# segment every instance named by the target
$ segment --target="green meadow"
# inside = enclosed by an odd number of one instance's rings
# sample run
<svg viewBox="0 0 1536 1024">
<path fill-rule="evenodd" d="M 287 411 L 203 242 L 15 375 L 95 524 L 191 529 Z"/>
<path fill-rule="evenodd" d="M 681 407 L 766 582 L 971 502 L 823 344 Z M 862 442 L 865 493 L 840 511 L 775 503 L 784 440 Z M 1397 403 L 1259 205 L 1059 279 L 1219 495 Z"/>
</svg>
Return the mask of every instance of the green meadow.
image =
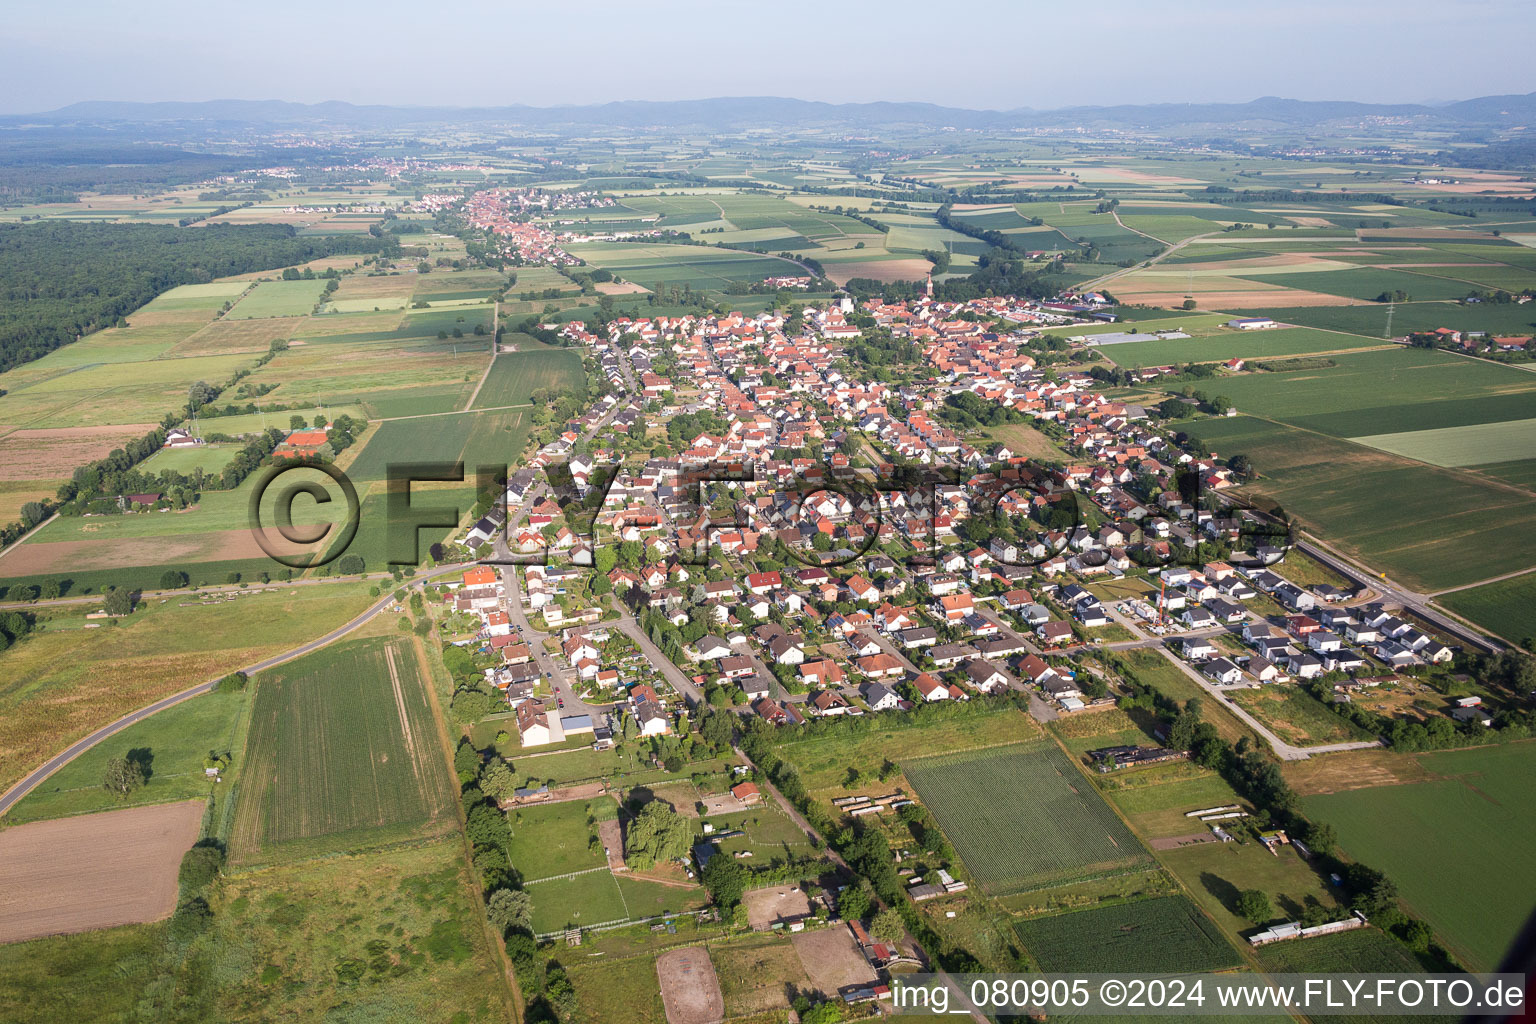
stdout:
<svg viewBox="0 0 1536 1024">
<path fill-rule="evenodd" d="M 1512 898 L 1498 882 L 1471 886 L 1448 884 L 1447 865 L 1468 864 L 1475 875 L 1491 868 L 1507 879 L 1529 878 L 1536 869 L 1536 849 L 1528 840 L 1529 823 L 1536 812 L 1536 765 L 1529 743 L 1420 755 L 1419 762 L 1435 776 L 1430 781 L 1360 789 L 1303 798 L 1308 817 L 1333 824 L 1345 852 L 1383 871 L 1395 881 L 1403 897 L 1473 970 L 1494 970 L 1531 912 L 1529 898 Z"/>
</svg>

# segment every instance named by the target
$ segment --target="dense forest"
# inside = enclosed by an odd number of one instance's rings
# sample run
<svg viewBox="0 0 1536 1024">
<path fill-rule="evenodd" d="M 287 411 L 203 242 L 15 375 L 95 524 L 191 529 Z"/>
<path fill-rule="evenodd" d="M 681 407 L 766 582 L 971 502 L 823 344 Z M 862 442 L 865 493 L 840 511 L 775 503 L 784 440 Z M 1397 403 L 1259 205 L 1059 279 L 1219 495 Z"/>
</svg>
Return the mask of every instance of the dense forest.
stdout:
<svg viewBox="0 0 1536 1024">
<path fill-rule="evenodd" d="M 378 252 L 396 244 L 392 238 L 350 235 L 300 237 L 286 225 L 210 225 L 189 229 L 159 225 L 46 222 L 0 225 L 0 372 L 39 357 L 90 332 L 118 323 L 124 316 L 170 287 L 259 270 L 274 269 L 334 254 Z"/>
</svg>

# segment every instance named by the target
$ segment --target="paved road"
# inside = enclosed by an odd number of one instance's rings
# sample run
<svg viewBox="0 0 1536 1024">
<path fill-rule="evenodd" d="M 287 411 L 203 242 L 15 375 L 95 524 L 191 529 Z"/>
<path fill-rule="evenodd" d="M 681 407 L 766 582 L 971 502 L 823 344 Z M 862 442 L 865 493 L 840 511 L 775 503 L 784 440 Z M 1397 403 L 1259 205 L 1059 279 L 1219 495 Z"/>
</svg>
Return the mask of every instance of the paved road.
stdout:
<svg viewBox="0 0 1536 1024">
<path fill-rule="evenodd" d="M 217 686 L 221 676 L 184 690 L 130 713 L 82 738 L 26 776 L 0 797 L 0 815 L 4 815 L 11 807 L 63 766 L 107 738 L 156 713 L 192 697 L 209 692 Z M 392 594 L 386 594 L 376 603 L 347 623 L 319 638 L 272 657 L 237 670 L 249 675 L 279 665 L 317 650 L 351 633 L 374 617 L 393 601 Z M 440 567 L 418 575 L 408 583 L 418 584 L 428 579 L 463 571 L 469 565 L 455 564 Z"/>
<path fill-rule="evenodd" d="M 704 701 L 701 689 L 693 684 L 688 678 L 651 640 L 632 615 L 626 610 L 621 612 L 618 619 L 610 621 L 631 638 L 651 665 L 661 671 L 669 684 L 681 694 L 690 707 L 696 707 Z"/>
<path fill-rule="evenodd" d="M 1503 647 L 1474 630 L 1445 615 L 1430 605 L 1431 596 L 1411 590 L 1381 575 L 1372 575 L 1358 568 L 1328 547 L 1317 540 L 1298 539 L 1296 547 L 1311 557 L 1349 579 L 1358 586 L 1375 590 L 1386 604 L 1400 604 L 1446 633 L 1486 653 L 1497 653 Z"/>
<path fill-rule="evenodd" d="M 1379 740 L 1361 741 L 1306 747 L 1298 747 L 1281 739 L 1256 718 L 1231 699 L 1229 695 L 1202 674 L 1164 648 L 1158 647 L 1159 652 L 1163 656 L 1228 710 L 1241 720 L 1267 741 L 1282 760 L 1304 760 L 1315 754 L 1372 748 L 1382 746 Z"/>
<path fill-rule="evenodd" d="M 1145 261 L 1141 261 L 1128 268 L 1121 268 L 1076 286 L 1078 293 L 1101 290 L 1109 282 L 1159 263 L 1188 245 L 1219 234 L 1217 231 L 1204 234 L 1192 236 L 1173 244 L 1160 253 Z M 1118 223 L 1118 212 L 1114 216 Z M 1152 239 L 1160 242 L 1160 239 Z"/>
<path fill-rule="evenodd" d="M 533 507 L 548 493 L 548 482 L 541 481 L 532 488 L 517 508 L 508 510 L 508 520 L 494 543 L 495 557 L 503 562 L 500 566 L 504 600 L 511 623 L 516 626 L 523 640 L 528 643 L 537 664 L 548 680 L 557 698 L 558 709 L 570 714 L 599 714 L 608 710 L 612 705 L 587 703 L 581 699 L 567 677 L 568 666 L 559 665 L 544 649 L 543 642 L 548 633 L 533 626 L 525 613 L 516 565 L 509 564 L 512 557 L 506 538 L 522 523 Z M 620 407 L 616 404 L 582 434 L 582 441 L 589 440 L 610 423 Z"/>
</svg>

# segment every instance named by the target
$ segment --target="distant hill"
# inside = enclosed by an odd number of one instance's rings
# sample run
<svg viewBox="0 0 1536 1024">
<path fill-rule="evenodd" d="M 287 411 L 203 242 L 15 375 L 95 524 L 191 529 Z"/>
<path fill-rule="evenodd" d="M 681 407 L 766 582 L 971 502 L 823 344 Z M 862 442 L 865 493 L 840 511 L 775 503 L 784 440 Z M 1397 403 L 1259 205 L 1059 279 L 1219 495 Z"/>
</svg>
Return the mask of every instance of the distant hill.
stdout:
<svg viewBox="0 0 1536 1024">
<path fill-rule="evenodd" d="M 727 130 L 750 126 L 803 126 L 834 125 L 852 128 L 903 125 L 935 128 L 1130 127 L 1165 129 L 1180 126 L 1231 127 L 1310 126 L 1375 117 L 1410 118 L 1425 124 L 1467 128 L 1519 125 L 1536 121 L 1536 94 L 1489 96 L 1436 106 L 1412 104 L 1374 104 L 1346 101 L 1305 101 L 1266 97 L 1243 103 L 1124 105 L 1039 111 L 1023 108 L 1005 111 L 966 109 L 914 102 L 835 104 L 777 97 L 730 97 L 680 101 L 626 101 L 577 106 L 423 107 L 233 100 L 146 103 L 91 100 L 44 113 L 2 119 L 10 123 L 193 122 L 274 125 L 325 125 L 376 128 L 448 123 L 480 123 L 530 127 L 603 126 L 635 129 L 692 127 Z"/>
</svg>

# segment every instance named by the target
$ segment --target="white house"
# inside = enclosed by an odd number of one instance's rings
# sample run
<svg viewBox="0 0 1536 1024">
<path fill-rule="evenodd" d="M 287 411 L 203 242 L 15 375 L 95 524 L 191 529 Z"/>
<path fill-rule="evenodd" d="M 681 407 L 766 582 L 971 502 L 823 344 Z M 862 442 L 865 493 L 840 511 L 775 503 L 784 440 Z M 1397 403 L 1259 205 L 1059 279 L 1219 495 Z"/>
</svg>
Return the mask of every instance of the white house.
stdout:
<svg viewBox="0 0 1536 1024">
<path fill-rule="evenodd" d="M 1241 669 L 1227 658 L 1215 658 L 1201 667 L 1201 671 L 1210 678 L 1222 685 L 1233 685 L 1241 681 L 1243 674 Z"/>
<path fill-rule="evenodd" d="M 900 698 L 896 693 L 882 684 L 873 682 L 863 684 L 860 688 L 860 695 L 873 711 L 878 711 L 892 710 L 900 706 Z"/>
</svg>

